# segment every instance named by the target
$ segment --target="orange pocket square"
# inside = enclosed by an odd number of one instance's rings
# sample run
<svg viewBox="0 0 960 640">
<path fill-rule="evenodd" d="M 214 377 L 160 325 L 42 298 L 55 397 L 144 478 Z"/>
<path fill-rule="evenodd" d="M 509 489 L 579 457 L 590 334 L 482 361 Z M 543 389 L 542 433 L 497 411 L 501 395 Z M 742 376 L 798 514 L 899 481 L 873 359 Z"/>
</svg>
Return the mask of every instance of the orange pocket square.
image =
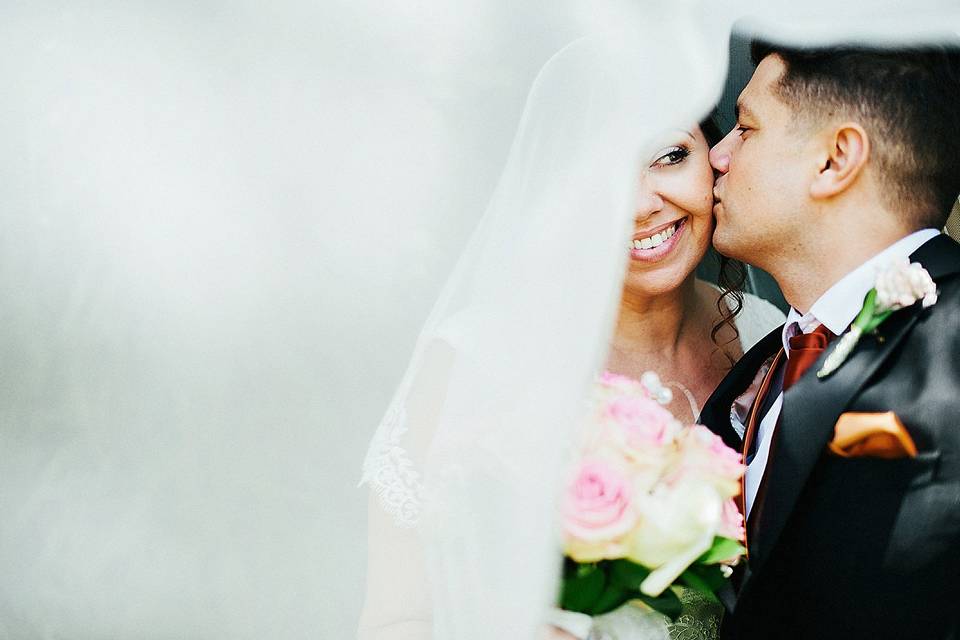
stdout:
<svg viewBox="0 0 960 640">
<path fill-rule="evenodd" d="M 904 426 L 894 412 L 870 413 L 847 412 L 841 415 L 836 423 L 834 437 L 828 445 L 831 452 L 841 457 L 864 457 L 893 458 L 914 457 L 918 454 L 915 444 Z"/>
</svg>

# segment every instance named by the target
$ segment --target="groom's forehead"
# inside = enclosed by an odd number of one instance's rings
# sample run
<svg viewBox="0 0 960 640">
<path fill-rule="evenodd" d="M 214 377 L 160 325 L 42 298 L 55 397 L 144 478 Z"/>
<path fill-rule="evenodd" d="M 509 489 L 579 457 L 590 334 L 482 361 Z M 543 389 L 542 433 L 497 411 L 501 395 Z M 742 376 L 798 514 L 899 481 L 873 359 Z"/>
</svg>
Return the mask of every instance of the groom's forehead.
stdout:
<svg viewBox="0 0 960 640">
<path fill-rule="evenodd" d="M 749 118 L 756 117 L 758 110 L 761 110 L 772 101 L 783 103 L 776 94 L 776 90 L 785 70 L 784 64 L 777 55 L 769 55 L 760 62 L 750 80 L 741 93 L 736 103 L 735 110 L 738 118 L 745 117 Z"/>
</svg>

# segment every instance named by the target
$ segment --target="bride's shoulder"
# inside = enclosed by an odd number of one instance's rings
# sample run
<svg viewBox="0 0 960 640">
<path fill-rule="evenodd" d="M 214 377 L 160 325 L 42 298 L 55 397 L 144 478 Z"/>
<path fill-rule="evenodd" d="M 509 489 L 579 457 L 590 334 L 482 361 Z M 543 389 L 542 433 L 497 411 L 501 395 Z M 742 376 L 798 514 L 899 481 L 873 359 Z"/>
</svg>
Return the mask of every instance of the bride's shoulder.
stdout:
<svg viewBox="0 0 960 640">
<path fill-rule="evenodd" d="M 782 325 L 786 318 L 785 314 L 776 306 L 764 299 L 750 293 L 744 293 L 741 311 L 736 317 L 735 321 L 740 337 L 744 352 L 748 350 L 771 331 Z"/>
<path fill-rule="evenodd" d="M 770 332 L 784 323 L 786 316 L 779 308 L 770 302 L 756 295 L 744 292 L 740 309 L 734 320 L 740 339 L 743 351 L 747 351 Z M 702 282 L 709 290 L 711 295 L 722 296 L 722 291 L 717 285 L 708 282 Z M 732 311 L 735 307 L 736 303 L 732 296 L 726 296 L 725 302 Z"/>
<path fill-rule="evenodd" d="M 787 317 L 778 307 L 767 300 L 750 293 L 744 292 L 741 312 L 737 318 L 752 316 L 760 321 L 770 325 L 770 330 L 783 323 Z"/>
</svg>

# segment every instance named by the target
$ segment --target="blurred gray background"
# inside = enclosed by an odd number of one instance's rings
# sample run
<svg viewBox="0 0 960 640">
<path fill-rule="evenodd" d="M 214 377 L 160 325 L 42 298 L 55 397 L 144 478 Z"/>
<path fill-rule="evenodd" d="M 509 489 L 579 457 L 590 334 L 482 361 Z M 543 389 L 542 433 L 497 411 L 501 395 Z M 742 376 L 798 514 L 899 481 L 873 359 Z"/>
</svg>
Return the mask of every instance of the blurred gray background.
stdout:
<svg viewBox="0 0 960 640">
<path fill-rule="evenodd" d="M 583 8 L 576 4 L 461 2 L 451 5 L 402 2 L 133 2 L 7 2 L 0 15 L 0 470 L 0 638 L 324 638 L 353 636 L 364 585 L 366 490 L 357 488 L 363 454 L 433 299 L 484 208 L 506 155 L 532 78 L 549 56 L 583 29 Z"/>
<path fill-rule="evenodd" d="M 366 490 L 356 488 L 365 447 L 407 360 L 422 321 L 492 191 L 516 127 L 528 88 L 541 64 L 593 20 L 583 4 L 459 2 L 453 7 L 395 2 L 199 2 L 52 2 L 4 4 L 0 24 L 0 377 L 0 638 L 327 638 L 353 635 L 363 591 Z M 728 89 L 738 91 L 750 69 L 737 65 Z"/>
</svg>

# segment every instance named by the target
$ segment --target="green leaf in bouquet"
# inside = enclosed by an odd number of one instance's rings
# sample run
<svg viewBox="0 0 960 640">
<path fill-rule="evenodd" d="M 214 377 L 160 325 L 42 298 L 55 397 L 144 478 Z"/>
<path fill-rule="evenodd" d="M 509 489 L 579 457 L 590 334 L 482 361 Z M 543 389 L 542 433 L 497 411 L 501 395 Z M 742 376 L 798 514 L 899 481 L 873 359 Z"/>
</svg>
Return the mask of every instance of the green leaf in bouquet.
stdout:
<svg viewBox="0 0 960 640">
<path fill-rule="evenodd" d="M 711 547 L 711 548 L 698 558 L 695 564 L 714 564 L 725 561 L 743 554 L 746 550 L 738 541 L 728 538 L 716 536 Z"/>
<path fill-rule="evenodd" d="M 626 559 L 618 559 L 610 562 L 610 569 L 609 578 L 611 582 L 627 590 L 639 591 L 640 585 L 650 574 L 650 570 L 638 564 Z"/>
<path fill-rule="evenodd" d="M 660 596 L 654 597 L 643 594 L 638 592 L 633 599 L 638 599 L 652 609 L 668 617 L 671 621 L 675 621 L 681 611 L 682 605 L 680 600 L 673 588 L 671 587 L 662 592 Z"/>
<path fill-rule="evenodd" d="M 563 581 L 559 606 L 564 609 L 582 613 L 591 613 L 594 605 L 600 598 L 604 591 L 607 582 L 605 572 L 596 564 L 579 564 L 568 560 L 565 564 Z"/>
<path fill-rule="evenodd" d="M 601 571 L 600 567 L 594 563 L 589 564 L 576 564 L 575 571 L 575 577 L 580 578 L 586 577 L 596 572 Z"/>
<path fill-rule="evenodd" d="M 715 595 L 715 591 L 722 585 L 723 578 L 718 567 L 701 565 L 696 567 L 691 567 L 684 571 L 678 579 L 681 583 L 702 594 L 711 602 L 719 602 Z M 721 582 L 719 584 L 714 581 L 714 575 L 720 578 Z M 716 573 L 712 574 L 710 570 L 716 569 Z"/>
<path fill-rule="evenodd" d="M 728 579 L 724 574 L 720 565 L 715 564 L 713 565 L 693 565 L 687 569 L 696 575 L 701 581 L 706 582 L 714 594 L 721 588 Z"/>
<path fill-rule="evenodd" d="M 636 596 L 633 592 L 623 589 L 618 585 L 611 582 L 608 582 L 600 596 L 591 608 L 590 615 L 600 615 L 614 610 L 631 599 Z"/>
<path fill-rule="evenodd" d="M 599 569 L 598 563 L 579 563 L 564 555 L 563 562 L 563 579 L 580 578 L 586 576 Z"/>
</svg>

